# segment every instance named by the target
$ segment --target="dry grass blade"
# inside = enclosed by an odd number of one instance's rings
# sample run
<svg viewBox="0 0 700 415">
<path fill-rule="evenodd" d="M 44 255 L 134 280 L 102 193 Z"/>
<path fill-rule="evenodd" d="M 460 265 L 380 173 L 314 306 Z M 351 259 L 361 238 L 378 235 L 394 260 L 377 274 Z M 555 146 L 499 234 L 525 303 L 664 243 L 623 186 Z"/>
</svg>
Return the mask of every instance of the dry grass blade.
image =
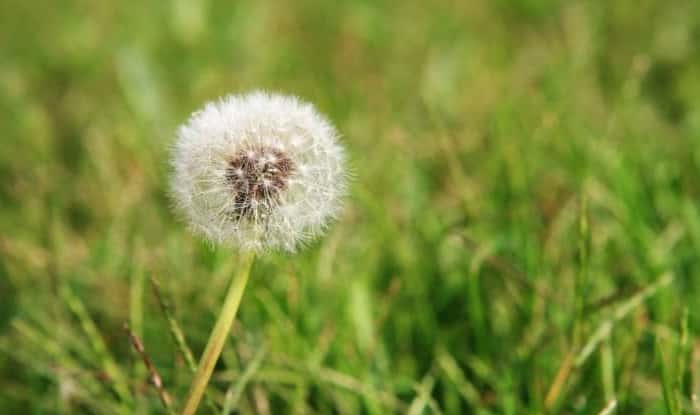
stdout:
<svg viewBox="0 0 700 415">
<path fill-rule="evenodd" d="M 546 395 L 544 404 L 547 409 L 553 408 L 564 387 L 564 386 L 573 366 L 573 353 L 569 352 L 566 356 L 561 364 L 556 376 Z"/>
<path fill-rule="evenodd" d="M 135 350 L 141 357 L 149 373 L 150 381 L 156 390 L 159 397 L 164 407 L 169 414 L 174 414 L 172 406 L 172 399 L 164 387 L 161 376 L 159 374 L 155 366 L 149 356 L 146 352 L 143 343 L 139 337 L 130 329 L 129 325 L 125 323 L 123 327 L 128 336 L 132 345 Z"/>
</svg>

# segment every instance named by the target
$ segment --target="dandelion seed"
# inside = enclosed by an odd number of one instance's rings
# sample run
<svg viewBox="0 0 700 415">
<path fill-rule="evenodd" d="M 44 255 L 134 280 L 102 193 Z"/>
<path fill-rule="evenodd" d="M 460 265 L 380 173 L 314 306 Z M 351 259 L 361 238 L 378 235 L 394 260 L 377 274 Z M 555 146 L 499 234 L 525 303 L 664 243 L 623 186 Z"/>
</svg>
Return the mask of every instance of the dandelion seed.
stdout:
<svg viewBox="0 0 700 415">
<path fill-rule="evenodd" d="M 236 247 L 243 251 L 287 250 L 294 251 L 299 245 L 317 236 L 338 213 L 346 185 L 345 156 L 334 127 L 310 105 L 294 97 L 257 92 L 244 95 L 232 95 L 207 105 L 196 113 L 179 129 L 173 153 L 172 193 L 176 204 L 194 230 L 214 242 Z"/>
</svg>

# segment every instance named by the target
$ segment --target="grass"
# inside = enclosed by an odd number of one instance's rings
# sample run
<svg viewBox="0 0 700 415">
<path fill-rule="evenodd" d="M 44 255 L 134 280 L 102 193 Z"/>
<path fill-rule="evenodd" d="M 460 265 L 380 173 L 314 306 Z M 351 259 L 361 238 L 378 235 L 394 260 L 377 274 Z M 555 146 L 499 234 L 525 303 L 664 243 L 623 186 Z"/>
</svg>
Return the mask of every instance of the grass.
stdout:
<svg viewBox="0 0 700 415">
<path fill-rule="evenodd" d="M 61 1 L 44 4 L 2 0 L 0 8 L 0 413 L 119 414 L 165 413 L 158 391 L 147 382 L 152 376 L 123 327 L 126 322 L 143 346 L 178 409 L 193 377 L 183 347 L 200 356 L 238 258 L 235 253 L 211 247 L 191 235 L 173 216 L 166 193 L 168 148 L 176 126 L 205 101 L 226 93 L 261 88 L 295 94 L 313 102 L 336 123 L 350 152 L 355 178 L 345 212 L 326 237 L 296 257 L 270 256 L 259 259 L 201 412 L 284 413 L 667 414 L 698 413 L 700 386 L 700 203 L 700 7 L 694 0 L 650 1 L 475 0 L 466 2 L 302 1 L 290 3 L 202 1 L 114 2 Z M 151 290 L 150 277 L 160 280 L 160 298 Z"/>
</svg>

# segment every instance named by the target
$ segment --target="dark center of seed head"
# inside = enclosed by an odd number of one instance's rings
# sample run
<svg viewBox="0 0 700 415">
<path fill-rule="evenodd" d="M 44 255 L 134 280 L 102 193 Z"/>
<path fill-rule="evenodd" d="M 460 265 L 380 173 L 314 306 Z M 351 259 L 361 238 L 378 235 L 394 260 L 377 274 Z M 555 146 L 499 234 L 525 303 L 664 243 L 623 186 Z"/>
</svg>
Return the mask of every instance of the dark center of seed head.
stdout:
<svg viewBox="0 0 700 415">
<path fill-rule="evenodd" d="M 265 147 L 255 147 L 239 151 L 230 161 L 226 173 L 226 180 L 233 190 L 234 206 L 232 214 L 236 219 L 250 218 L 254 210 L 269 207 L 278 200 L 281 191 L 287 187 L 289 177 L 294 169 L 294 163 L 285 153 L 278 149 Z"/>
</svg>

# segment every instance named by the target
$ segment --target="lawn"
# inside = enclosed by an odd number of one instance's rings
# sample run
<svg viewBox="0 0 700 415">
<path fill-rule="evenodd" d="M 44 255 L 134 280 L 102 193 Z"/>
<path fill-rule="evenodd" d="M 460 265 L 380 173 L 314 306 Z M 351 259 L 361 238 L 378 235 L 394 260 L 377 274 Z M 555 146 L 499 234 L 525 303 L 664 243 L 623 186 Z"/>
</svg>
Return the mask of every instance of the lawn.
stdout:
<svg viewBox="0 0 700 415">
<path fill-rule="evenodd" d="M 0 0 L 0 414 L 153 414 L 166 413 L 148 370 L 123 325 L 141 342 L 175 409 L 180 408 L 193 376 L 185 349 L 201 354 L 241 255 L 193 235 L 173 210 L 168 192 L 170 149 L 178 126 L 206 102 L 227 94 L 261 89 L 296 95 L 315 105 L 338 127 L 353 174 L 344 210 L 325 236 L 294 255 L 275 253 L 258 257 L 235 324 L 217 366 L 200 413 L 285 414 L 700 414 L 700 50 L 700 3 L 694 0 L 628 0 L 310 1 L 28 1 Z M 172 337 L 181 331 L 186 348 Z"/>
</svg>

